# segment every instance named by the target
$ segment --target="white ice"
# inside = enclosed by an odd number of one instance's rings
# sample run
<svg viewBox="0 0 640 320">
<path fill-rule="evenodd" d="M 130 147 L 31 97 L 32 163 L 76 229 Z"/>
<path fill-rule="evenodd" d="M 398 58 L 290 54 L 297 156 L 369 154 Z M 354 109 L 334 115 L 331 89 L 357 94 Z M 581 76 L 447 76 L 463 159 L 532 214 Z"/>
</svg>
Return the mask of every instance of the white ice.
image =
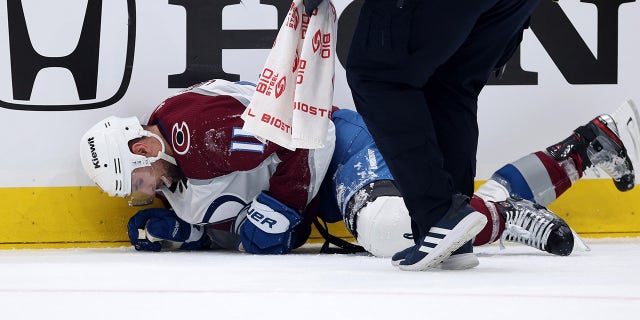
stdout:
<svg viewBox="0 0 640 320">
<path fill-rule="evenodd" d="M 404 272 L 393 267 L 389 260 L 361 255 L 329 255 L 317 253 L 317 246 L 303 247 L 294 254 L 283 256 L 258 256 L 227 252 L 178 252 L 146 253 L 136 252 L 130 247 L 108 249 L 0 250 L 0 319 L 167 319 L 184 320 L 196 318 L 217 320 L 240 319 L 425 319 L 430 320 L 443 319 L 638 319 L 640 315 L 640 238 L 626 239 L 587 239 L 592 251 L 579 252 L 567 257 L 557 257 L 524 246 L 510 245 L 503 251 L 496 245 L 476 248 L 481 265 L 473 270 L 457 271 L 434 270 L 423 272 Z"/>
</svg>

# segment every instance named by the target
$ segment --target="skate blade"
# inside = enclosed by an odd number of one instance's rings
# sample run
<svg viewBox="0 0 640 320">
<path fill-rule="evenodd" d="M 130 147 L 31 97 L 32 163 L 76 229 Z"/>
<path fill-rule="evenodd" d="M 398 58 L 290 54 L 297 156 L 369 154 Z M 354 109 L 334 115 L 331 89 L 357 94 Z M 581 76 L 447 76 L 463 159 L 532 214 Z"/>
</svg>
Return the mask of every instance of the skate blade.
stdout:
<svg viewBox="0 0 640 320">
<path fill-rule="evenodd" d="M 611 115 L 617 127 L 619 136 L 625 147 L 633 165 L 634 171 L 638 170 L 640 167 L 640 113 L 637 107 L 633 101 L 629 99 L 622 104 L 619 108 L 614 111 Z M 635 181 L 636 185 L 640 182 L 640 178 L 638 174 L 635 174 Z"/>
<path fill-rule="evenodd" d="M 579 251 L 586 252 L 591 251 L 591 249 L 576 232 L 572 229 L 571 229 L 574 239 L 574 244 L 573 251 L 571 252 Z"/>
</svg>

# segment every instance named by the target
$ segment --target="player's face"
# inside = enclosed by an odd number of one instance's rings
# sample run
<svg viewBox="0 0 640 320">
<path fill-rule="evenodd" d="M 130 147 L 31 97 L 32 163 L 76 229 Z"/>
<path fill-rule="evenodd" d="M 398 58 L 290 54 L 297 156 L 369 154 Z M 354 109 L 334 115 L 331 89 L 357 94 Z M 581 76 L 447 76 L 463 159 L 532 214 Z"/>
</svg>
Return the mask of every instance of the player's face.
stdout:
<svg viewBox="0 0 640 320">
<path fill-rule="evenodd" d="M 157 178 L 156 183 L 157 186 L 165 185 L 168 187 L 173 183 L 179 181 L 184 177 L 179 167 L 166 161 L 162 160 L 161 161 L 157 161 L 152 164 Z"/>
<path fill-rule="evenodd" d="M 149 166 L 133 169 L 131 177 L 131 191 L 129 203 L 130 205 L 137 206 L 147 205 L 153 202 L 154 198 L 158 179 L 155 174 L 153 167 Z"/>
</svg>

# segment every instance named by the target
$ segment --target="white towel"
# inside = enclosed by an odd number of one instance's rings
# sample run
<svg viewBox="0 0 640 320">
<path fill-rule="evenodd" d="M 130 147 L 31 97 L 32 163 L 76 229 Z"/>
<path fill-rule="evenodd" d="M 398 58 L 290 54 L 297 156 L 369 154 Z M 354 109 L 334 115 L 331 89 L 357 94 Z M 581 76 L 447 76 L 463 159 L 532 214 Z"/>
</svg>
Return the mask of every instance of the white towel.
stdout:
<svg viewBox="0 0 640 320">
<path fill-rule="evenodd" d="M 243 128 L 264 142 L 271 141 L 291 150 L 298 148 L 313 149 L 323 147 L 329 124 L 332 109 L 337 22 L 336 10 L 330 0 L 322 2 L 310 17 L 304 13 L 303 0 L 294 0 L 266 61 L 251 102 L 241 117 L 245 122 Z"/>
</svg>

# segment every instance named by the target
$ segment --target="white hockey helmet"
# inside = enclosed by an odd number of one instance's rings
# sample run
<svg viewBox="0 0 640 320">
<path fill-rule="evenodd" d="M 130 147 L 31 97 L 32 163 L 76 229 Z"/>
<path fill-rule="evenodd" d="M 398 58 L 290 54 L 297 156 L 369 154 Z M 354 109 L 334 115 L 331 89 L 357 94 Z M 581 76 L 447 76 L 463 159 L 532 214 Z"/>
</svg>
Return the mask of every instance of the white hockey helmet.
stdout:
<svg viewBox="0 0 640 320">
<path fill-rule="evenodd" d="M 407 209 L 402 198 L 398 196 L 381 196 L 368 203 L 358 212 L 356 225 L 357 233 L 357 242 L 366 250 L 372 254 L 379 257 L 390 257 L 396 253 L 414 245 L 414 241 L 404 236 L 411 233 L 411 220 Z"/>
<path fill-rule="evenodd" d="M 84 169 L 88 176 L 105 192 L 110 196 L 126 197 L 130 195 L 129 205 L 145 205 L 151 203 L 155 196 L 156 180 L 151 163 L 161 158 L 167 157 L 164 153 L 164 144 L 162 144 L 162 150 L 157 157 L 150 158 L 140 155 L 134 154 L 130 151 L 128 143 L 134 139 L 150 136 L 162 141 L 157 135 L 143 129 L 136 117 L 121 118 L 110 116 L 90 128 L 82 137 L 80 143 L 80 158 Z"/>
</svg>

